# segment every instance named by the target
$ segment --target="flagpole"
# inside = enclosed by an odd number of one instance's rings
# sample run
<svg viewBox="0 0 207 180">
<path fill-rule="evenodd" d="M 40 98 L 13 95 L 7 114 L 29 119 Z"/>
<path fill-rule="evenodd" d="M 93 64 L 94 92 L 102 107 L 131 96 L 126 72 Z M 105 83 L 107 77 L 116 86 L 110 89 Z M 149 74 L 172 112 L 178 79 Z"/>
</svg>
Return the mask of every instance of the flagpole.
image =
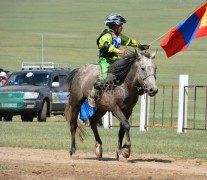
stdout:
<svg viewBox="0 0 207 180">
<path fill-rule="evenodd" d="M 205 0 L 204 1 L 201 5 L 200 5 L 195 8 L 193 9 L 195 10 L 193 10 L 184 18 L 178 23 L 177 24 L 176 26 L 171 27 L 168 31 L 157 38 L 155 39 L 150 43 L 148 44 L 151 45 L 155 42 L 160 39 L 171 31 L 172 28 L 177 26 L 178 25 L 186 19 L 190 17 L 193 13 L 194 12 L 200 7 L 202 7 L 206 2 L 207 4 L 207 1 Z"/>
<path fill-rule="evenodd" d="M 43 67 L 44 59 L 44 34 L 42 32 L 42 65 Z"/>
</svg>

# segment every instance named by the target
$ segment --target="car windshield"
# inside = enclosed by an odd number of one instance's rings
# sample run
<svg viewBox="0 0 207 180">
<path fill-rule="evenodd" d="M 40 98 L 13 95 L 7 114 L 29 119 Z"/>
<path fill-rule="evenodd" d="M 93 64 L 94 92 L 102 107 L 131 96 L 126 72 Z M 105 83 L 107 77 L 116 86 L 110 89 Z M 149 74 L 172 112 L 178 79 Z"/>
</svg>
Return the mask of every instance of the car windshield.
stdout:
<svg viewBox="0 0 207 180">
<path fill-rule="evenodd" d="M 8 80 L 7 81 L 6 85 L 26 85 L 43 86 L 47 86 L 49 82 L 49 77 L 50 77 L 48 73 L 44 72 L 43 73 L 27 72 L 24 72 L 20 73 L 15 73 L 11 74 Z"/>
</svg>

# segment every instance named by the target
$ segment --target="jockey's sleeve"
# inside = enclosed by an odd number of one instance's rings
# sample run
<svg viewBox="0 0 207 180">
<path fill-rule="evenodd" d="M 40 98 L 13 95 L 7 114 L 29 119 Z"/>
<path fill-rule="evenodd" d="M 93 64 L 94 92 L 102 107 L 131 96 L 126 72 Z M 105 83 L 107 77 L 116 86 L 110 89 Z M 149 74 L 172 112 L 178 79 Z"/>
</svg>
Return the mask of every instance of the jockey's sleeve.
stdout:
<svg viewBox="0 0 207 180">
<path fill-rule="evenodd" d="M 122 34 L 119 35 L 121 35 L 122 43 L 123 46 L 128 46 L 137 47 L 141 44 L 135 40 L 133 40 Z"/>
<path fill-rule="evenodd" d="M 108 52 L 112 52 L 119 53 L 120 50 L 118 48 L 114 48 L 116 47 L 112 44 L 112 38 L 111 34 L 107 33 L 108 34 L 105 34 L 100 38 L 99 43 L 99 48 L 102 49 L 104 48 L 104 43 L 107 42 L 108 42 L 109 45 Z"/>
</svg>

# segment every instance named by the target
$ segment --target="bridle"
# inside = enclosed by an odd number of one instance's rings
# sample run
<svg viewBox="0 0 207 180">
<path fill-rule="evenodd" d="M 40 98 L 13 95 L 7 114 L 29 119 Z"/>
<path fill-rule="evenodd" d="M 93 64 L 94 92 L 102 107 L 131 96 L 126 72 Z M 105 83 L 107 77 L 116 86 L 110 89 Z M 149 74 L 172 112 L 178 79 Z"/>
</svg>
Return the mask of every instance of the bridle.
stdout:
<svg viewBox="0 0 207 180">
<path fill-rule="evenodd" d="M 143 78 L 142 79 L 143 83 L 145 79 L 146 80 L 148 77 L 153 76 L 154 76 L 154 77 L 156 81 L 156 77 L 155 73 L 151 74 L 150 74 Z M 141 65 L 139 64 L 140 69 L 142 69 Z M 139 71 L 139 70 L 138 69 L 138 71 Z"/>
<path fill-rule="evenodd" d="M 153 74 L 150 74 L 143 78 L 141 78 L 143 82 L 143 85 L 141 87 L 137 87 L 135 85 L 135 88 L 137 88 L 138 92 L 141 90 L 147 90 L 147 88 L 145 88 L 145 84 L 144 81 L 151 76 L 155 76 L 154 77 L 156 81 L 156 77 L 155 73 L 151 73 Z M 139 65 L 140 69 L 142 69 L 140 63 Z M 139 70 L 138 69 L 138 71 L 139 71 Z"/>
<path fill-rule="evenodd" d="M 150 74 L 146 76 L 146 77 L 142 79 L 143 81 L 147 79 L 148 77 L 153 76 L 154 76 L 154 77 L 156 81 L 156 75 L 154 74 Z"/>
</svg>

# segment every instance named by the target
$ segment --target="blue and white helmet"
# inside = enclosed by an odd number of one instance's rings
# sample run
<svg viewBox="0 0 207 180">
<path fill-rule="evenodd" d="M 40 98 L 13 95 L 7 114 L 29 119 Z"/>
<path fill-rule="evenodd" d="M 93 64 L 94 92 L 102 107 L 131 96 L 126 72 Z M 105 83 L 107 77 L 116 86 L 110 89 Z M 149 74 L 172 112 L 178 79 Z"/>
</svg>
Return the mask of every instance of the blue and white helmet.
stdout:
<svg viewBox="0 0 207 180">
<path fill-rule="evenodd" d="M 115 14 L 117 13 L 106 16 L 106 18 L 105 25 L 111 27 L 115 26 L 113 25 L 118 25 L 119 26 L 127 22 L 120 14 Z"/>
</svg>

